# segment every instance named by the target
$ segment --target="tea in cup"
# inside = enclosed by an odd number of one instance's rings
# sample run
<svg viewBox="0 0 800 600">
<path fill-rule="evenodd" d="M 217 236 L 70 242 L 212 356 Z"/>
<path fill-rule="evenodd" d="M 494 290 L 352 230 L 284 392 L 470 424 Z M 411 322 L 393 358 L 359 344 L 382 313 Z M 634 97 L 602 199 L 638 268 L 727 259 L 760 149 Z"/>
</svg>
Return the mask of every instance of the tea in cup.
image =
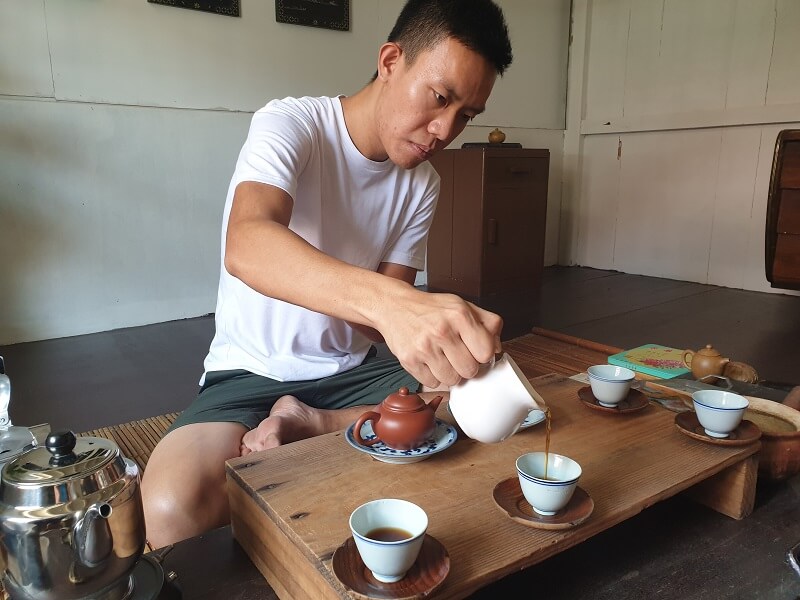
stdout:
<svg viewBox="0 0 800 600">
<path fill-rule="evenodd" d="M 608 364 L 604 365 L 595 365 L 588 368 L 587 373 L 593 395 L 601 406 L 612 408 L 616 406 L 628 396 L 632 384 L 635 378 L 635 374 L 633 370 L 623 367 Z"/>
<path fill-rule="evenodd" d="M 543 452 L 532 452 L 520 456 L 516 462 L 516 466 L 521 489 L 526 500 L 531 506 L 534 512 L 546 516 L 552 516 L 567 505 L 572 497 L 582 472 L 580 465 L 572 459 L 559 454 Z"/>
<path fill-rule="evenodd" d="M 538 408 L 542 410 L 546 408 L 541 396 L 534 389 L 527 378 L 512 358 L 506 352 L 501 358 L 483 366 L 476 377 L 463 380 L 450 388 L 449 408 L 458 425 L 468 437 L 485 443 L 495 443 L 507 439 L 517 431 L 531 410 Z"/>
<path fill-rule="evenodd" d="M 349 521 L 350 528 L 358 551 L 364 563 L 378 582 L 391 583 L 401 580 L 417 559 L 422 546 L 428 525 L 428 517 L 424 510 L 415 504 L 406 500 L 390 498 L 374 500 L 361 505 L 352 512 Z"/>
<path fill-rule="evenodd" d="M 715 438 L 726 438 L 738 427 L 749 404 L 748 400 L 743 396 L 723 390 L 700 390 L 692 394 L 693 405 L 697 417 L 706 434 Z"/>
</svg>

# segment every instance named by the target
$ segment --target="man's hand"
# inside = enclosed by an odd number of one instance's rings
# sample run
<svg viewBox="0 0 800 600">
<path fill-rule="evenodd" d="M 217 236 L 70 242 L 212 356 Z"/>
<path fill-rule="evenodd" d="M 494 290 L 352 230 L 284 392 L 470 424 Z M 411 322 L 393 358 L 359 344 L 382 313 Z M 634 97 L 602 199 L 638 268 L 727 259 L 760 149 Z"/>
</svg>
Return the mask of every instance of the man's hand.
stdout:
<svg viewBox="0 0 800 600">
<path fill-rule="evenodd" d="M 378 328 L 383 335 L 389 348 L 408 372 L 427 388 L 456 385 L 461 379 L 474 377 L 478 372 L 480 365 L 489 362 L 495 353 L 501 351 L 500 336 L 503 323 L 500 316 L 485 310 L 452 294 L 428 293 L 410 287 L 387 302 Z"/>
</svg>

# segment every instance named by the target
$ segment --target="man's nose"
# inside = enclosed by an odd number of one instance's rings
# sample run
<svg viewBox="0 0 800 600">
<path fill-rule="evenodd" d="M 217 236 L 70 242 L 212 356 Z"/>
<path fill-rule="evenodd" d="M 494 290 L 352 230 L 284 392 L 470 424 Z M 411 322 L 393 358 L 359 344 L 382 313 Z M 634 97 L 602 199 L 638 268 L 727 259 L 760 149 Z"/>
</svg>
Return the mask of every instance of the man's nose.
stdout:
<svg viewBox="0 0 800 600">
<path fill-rule="evenodd" d="M 455 118 L 450 116 L 441 116 L 431 121 L 429 125 L 428 131 L 440 140 L 447 140 L 451 139 L 455 131 Z"/>
</svg>

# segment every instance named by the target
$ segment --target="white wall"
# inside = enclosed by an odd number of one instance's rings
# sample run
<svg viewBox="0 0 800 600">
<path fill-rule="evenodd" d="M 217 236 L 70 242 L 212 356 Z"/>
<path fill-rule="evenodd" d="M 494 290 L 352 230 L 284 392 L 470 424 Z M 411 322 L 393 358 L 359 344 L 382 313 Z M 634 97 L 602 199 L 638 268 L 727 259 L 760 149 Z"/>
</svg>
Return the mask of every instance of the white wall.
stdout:
<svg viewBox="0 0 800 600">
<path fill-rule="evenodd" d="M 573 13 L 581 40 L 571 50 L 568 129 L 565 135 L 565 162 L 570 179 L 562 216 L 561 262 L 751 290 L 794 293 L 770 288 L 764 270 L 764 232 L 768 188 L 776 135 L 782 129 L 800 127 L 800 81 L 797 58 L 800 53 L 800 3 L 795 0 L 576 0 Z"/>
<path fill-rule="evenodd" d="M 47 339 L 213 313 L 219 262 L 219 225 L 226 188 L 253 111 L 275 96 L 351 93 L 359 89 L 374 72 L 377 47 L 385 38 L 403 4 L 400 0 L 351 0 L 351 31 L 343 32 L 275 23 L 273 1 L 242 0 L 240 19 L 157 5 L 141 0 L 0 0 L 0 254 L 3 258 L 0 283 L 0 344 Z M 565 109 L 569 3 L 562 0 L 500 0 L 510 26 L 515 62 L 496 87 L 487 111 L 455 143 L 482 141 L 495 125 L 504 128 L 510 140 L 552 151 L 546 247 L 547 264 L 556 262 L 561 191 L 560 170 Z"/>
</svg>

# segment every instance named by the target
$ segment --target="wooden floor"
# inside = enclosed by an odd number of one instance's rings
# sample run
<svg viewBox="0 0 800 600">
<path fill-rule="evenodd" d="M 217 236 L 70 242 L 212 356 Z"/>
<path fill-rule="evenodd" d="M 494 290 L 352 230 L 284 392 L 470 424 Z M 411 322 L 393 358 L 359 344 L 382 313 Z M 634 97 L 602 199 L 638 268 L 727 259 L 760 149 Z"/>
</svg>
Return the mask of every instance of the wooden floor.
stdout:
<svg viewBox="0 0 800 600">
<path fill-rule="evenodd" d="M 480 304 L 504 316 L 504 339 L 514 338 L 538 326 L 623 348 L 648 343 L 659 343 L 676 347 L 697 349 L 710 342 L 726 356 L 754 365 L 762 379 L 779 382 L 800 383 L 800 297 L 743 291 L 699 284 L 578 267 L 547 267 L 540 299 L 527 294 L 511 294 L 476 300 Z M 179 411 L 193 399 L 214 326 L 212 316 L 72 337 L 0 347 L 12 385 L 11 417 L 14 424 L 31 425 L 48 421 L 54 429 L 67 428 L 82 431 Z"/>
</svg>

